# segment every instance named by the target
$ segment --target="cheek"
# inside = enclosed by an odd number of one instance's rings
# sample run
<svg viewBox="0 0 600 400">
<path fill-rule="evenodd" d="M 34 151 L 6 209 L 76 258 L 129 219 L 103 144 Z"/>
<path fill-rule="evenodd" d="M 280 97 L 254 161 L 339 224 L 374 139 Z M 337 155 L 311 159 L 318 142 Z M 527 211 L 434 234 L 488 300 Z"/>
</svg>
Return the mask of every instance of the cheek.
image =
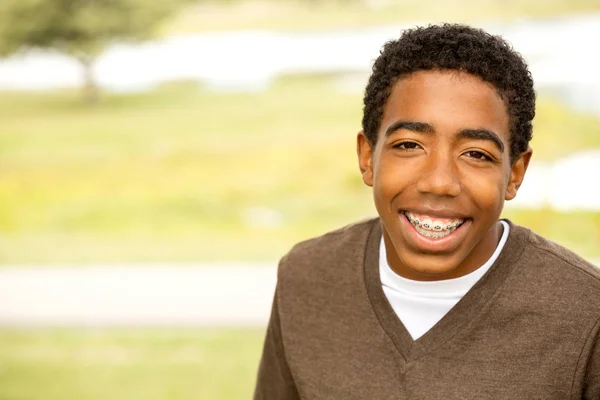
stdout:
<svg viewBox="0 0 600 400">
<path fill-rule="evenodd" d="M 409 163 L 404 162 L 400 163 L 392 156 L 383 156 L 375 166 L 374 175 L 374 189 L 380 197 L 384 197 L 388 199 L 402 191 L 408 186 L 410 186 L 411 178 L 414 174 L 414 167 Z"/>
<path fill-rule="evenodd" d="M 492 211 L 497 210 L 501 210 L 505 195 L 506 189 L 506 181 L 503 173 L 499 171 L 471 170 L 467 173 L 463 173 L 461 178 L 463 191 L 469 194 L 472 200 L 479 208 Z"/>
</svg>

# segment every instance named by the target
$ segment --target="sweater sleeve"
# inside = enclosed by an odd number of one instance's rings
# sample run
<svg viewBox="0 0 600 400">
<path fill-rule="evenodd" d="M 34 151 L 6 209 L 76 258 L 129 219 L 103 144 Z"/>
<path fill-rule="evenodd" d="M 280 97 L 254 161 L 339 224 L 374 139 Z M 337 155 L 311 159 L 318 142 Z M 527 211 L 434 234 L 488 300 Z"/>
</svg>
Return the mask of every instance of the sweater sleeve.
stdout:
<svg viewBox="0 0 600 400">
<path fill-rule="evenodd" d="M 279 400 L 277 399 L 293 400 L 300 399 L 295 383 L 288 366 L 283 345 L 277 300 L 277 290 L 276 290 L 273 302 L 271 314 L 265 338 L 262 356 L 259 366 L 257 381 L 254 394 L 254 400 Z"/>
<path fill-rule="evenodd" d="M 591 341 L 592 348 L 588 360 L 584 379 L 583 394 L 582 398 L 586 400 L 595 400 L 600 399 L 600 324 L 600 320 L 596 323 L 596 327 L 593 331 L 593 341 Z"/>
</svg>

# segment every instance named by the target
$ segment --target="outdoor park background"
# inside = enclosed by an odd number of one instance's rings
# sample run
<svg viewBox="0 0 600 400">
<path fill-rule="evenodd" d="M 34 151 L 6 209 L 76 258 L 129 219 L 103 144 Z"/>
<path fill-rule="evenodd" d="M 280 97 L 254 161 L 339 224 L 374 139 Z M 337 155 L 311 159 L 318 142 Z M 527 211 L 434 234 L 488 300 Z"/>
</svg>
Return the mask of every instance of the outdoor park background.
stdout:
<svg viewBox="0 0 600 400">
<path fill-rule="evenodd" d="M 31 53 L 20 53 L 0 64 L 0 161 L 0 269 L 64 266 L 75 269 L 90 265 L 178 263 L 261 262 L 274 264 L 294 243 L 375 213 L 369 190 L 362 184 L 355 159 L 355 134 L 360 129 L 362 91 L 367 75 L 303 71 L 276 76 L 272 81 L 251 85 L 241 79 L 232 85 L 174 79 L 153 87 L 104 88 L 96 105 L 85 104 L 76 86 L 43 81 L 49 89 L 16 90 L 1 74 Z M 0 328 L 0 399 L 235 399 L 250 398 L 265 327 L 46 327 L 30 328 L 8 324 Z M 261 32 L 304 33 L 351 32 L 367 28 L 444 21 L 470 22 L 477 25 L 547 21 L 572 15 L 589 15 L 600 21 L 600 1 L 477 1 L 447 2 L 439 0 L 403 1 L 267 1 L 249 0 L 222 2 L 191 2 L 157 29 L 157 39 L 232 32 L 254 35 Z M 533 139 L 534 161 L 550 164 L 579 151 L 600 149 L 600 101 L 596 98 L 597 109 L 588 108 L 558 91 L 540 90 Z M 600 259 L 600 207 L 566 209 L 549 204 L 508 207 L 503 215 L 594 260 Z M 243 78 L 248 54 L 240 49 L 234 70 Z M 584 170 L 589 187 L 598 186 L 598 170 Z M 566 62 L 574 76 L 582 66 Z M 592 47 L 600 38 L 581 37 Z"/>
</svg>

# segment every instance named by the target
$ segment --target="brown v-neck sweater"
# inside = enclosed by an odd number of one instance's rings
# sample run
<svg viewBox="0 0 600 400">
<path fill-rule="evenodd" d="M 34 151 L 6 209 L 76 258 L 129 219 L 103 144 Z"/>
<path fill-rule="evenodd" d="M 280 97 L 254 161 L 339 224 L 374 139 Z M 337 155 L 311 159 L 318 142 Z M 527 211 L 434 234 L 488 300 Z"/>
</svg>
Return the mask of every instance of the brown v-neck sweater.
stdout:
<svg viewBox="0 0 600 400">
<path fill-rule="evenodd" d="M 564 248 L 512 223 L 507 243 L 493 266 L 462 299 L 425 335 L 414 341 L 387 301 L 379 277 L 378 252 L 381 230 L 379 218 L 353 225 L 297 245 L 280 261 L 277 287 L 256 386 L 254 399 L 334 399 L 338 400 L 365 399 L 545 399 L 600 399 L 600 273 L 590 264 Z"/>
</svg>

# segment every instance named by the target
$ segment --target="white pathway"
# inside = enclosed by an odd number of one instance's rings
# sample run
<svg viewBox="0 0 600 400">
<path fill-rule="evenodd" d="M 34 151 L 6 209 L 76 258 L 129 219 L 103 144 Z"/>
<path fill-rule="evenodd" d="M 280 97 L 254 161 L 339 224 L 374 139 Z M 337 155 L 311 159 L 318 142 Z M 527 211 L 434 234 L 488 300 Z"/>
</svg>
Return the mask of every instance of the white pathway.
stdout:
<svg viewBox="0 0 600 400">
<path fill-rule="evenodd" d="M 226 326 L 264 326 L 268 320 L 276 279 L 275 263 L 268 265 L 228 264 L 193 266 L 188 265 L 122 266 L 64 267 L 0 267 L 0 325 L 7 326 Z"/>
<path fill-rule="evenodd" d="M 65 326 L 88 327 L 123 326 L 198 326 L 237 327 L 250 326 L 261 327 L 267 324 L 276 281 L 276 265 L 272 264 L 236 264 L 125 266 L 55 267 L 0 267 L 0 326 Z M 600 267 L 600 259 L 595 262 Z"/>
</svg>

